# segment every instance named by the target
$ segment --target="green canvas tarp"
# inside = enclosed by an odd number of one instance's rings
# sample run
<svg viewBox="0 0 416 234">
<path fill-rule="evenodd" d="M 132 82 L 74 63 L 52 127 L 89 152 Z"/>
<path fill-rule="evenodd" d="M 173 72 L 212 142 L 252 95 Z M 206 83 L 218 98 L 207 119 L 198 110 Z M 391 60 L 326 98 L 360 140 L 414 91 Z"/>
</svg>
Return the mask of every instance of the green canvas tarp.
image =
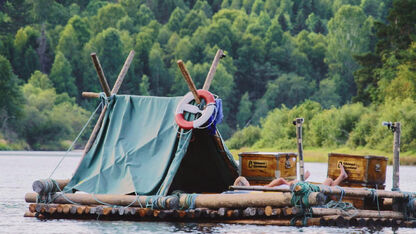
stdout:
<svg viewBox="0 0 416 234">
<path fill-rule="evenodd" d="M 181 133 L 176 124 L 174 118 L 175 109 L 182 97 L 153 97 L 116 95 L 110 99 L 101 128 L 93 145 L 83 159 L 71 180 L 63 191 L 70 191 L 77 190 L 97 194 L 123 194 L 136 193 L 140 195 L 165 195 L 175 190 L 180 190 L 186 192 L 220 192 L 226 190 L 238 175 L 236 164 L 219 136 L 210 136 L 206 130 L 200 129 Z"/>
</svg>

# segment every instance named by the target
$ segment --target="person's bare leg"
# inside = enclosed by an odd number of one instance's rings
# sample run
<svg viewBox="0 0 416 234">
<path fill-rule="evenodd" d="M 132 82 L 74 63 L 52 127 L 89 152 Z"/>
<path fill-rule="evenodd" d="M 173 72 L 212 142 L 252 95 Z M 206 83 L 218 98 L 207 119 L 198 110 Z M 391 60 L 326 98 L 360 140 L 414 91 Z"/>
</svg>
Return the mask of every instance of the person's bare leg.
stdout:
<svg viewBox="0 0 416 234">
<path fill-rule="evenodd" d="M 334 186 L 332 185 L 334 181 L 334 180 L 330 178 L 328 178 L 321 184 L 328 186 Z"/>
<path fill-rule="evenodd" d="M 341 182 L 347 178 L 348 178 L 348 175 L 345 170 L 342 164 L 340 164 L 340 174 L 333 182 L 331 186 L 336 186 L 340 184 Z"/>
<path fill-rule="evenodd" d="M 304 174 L 304 179 L 305 181 L 309 178 L 311 173 L 307 170 Z"/>
<path fill-rule="evenodd" d="M 275 179 L 268 184 L 264 186 L 266 187 L 271 187 L 278 186 L 284 184 L 290 184 L 283 178 L 278 178 L 276 179 Z"/>
<path fill-rule="evenodd" d="M 250 184 L 248 180 L 244 177 L 243 176 L 239 176 L 235 181 L 233 185 L 236 186 L 250 186 Z"/>
</svg>

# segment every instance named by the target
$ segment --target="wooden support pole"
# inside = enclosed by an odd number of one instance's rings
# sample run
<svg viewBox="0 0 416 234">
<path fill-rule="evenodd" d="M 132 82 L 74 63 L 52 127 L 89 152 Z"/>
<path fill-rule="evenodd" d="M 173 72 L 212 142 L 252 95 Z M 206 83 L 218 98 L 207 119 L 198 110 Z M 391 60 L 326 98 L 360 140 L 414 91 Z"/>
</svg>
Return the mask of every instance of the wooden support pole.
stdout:
<svg viewBox="0 0 416 234">
<path fill-rule="evenodd" d="M 318 208 L 312 207 L 312 214 L 315 216 L 323 216 L 340 215 L 348 217 L 348 216 L 358 218 L 380 218 L 399 219 L 403 219 L 404 217 L 403 213 L 394 211 L 388 211 L 366 210 L 345 210 L 347 211 L 337 209 L 329 208 Z M 298 208 L 291 208 L 291 214 L 294 215 L 299 214 L 303 214 L 304 211 Z"/>
<path fill-rule="evenodd" d="M 367 189 L 360 188 L 340 187 L 330 187 L 326 186 L 318 185 L 320 188 L 320 192 L 326 195 L 340 195 L 342 194 L 346 196 L 355 197 L 367 197 L 372 198 L 376 194 L 378 198 L 405 198 L 409 195 L 402 192 L 396 191 L 378 190 L 374 190 L 374 193 Z M 262 191 L 286 192 L 291 192 L 291 189 L 281 188 L 277 188 L 261 186 L 230 186 L 230 189 L 239 190 Z M 391 205 L 391 199 L 387 199 L 383 204 L 387 205 Z M 301 187 L 295 187 L 295 192 L 297 189 Z M 416 197 L 416 195 L 412 195 L 410 196 Z"/>
<path fill-rule="evenodd" d="M 295 125 L 296 125 L 297 146 L 298 147 L 299 163 L 300 177 L 300 181 L 304 181 L 304 166 L 303 151 L 302 132 L 302 125 L 304 121 L 304 119 L 302 118 L 296 118 L 293 123 Z"/>
<path fill-rule="evenodd" d="M 100 94 L 95 92 L 82 92 L 82 97 L 87 98 L 99 98 L 100 96 Z"/>
<path fill-rule="evenodd" d="M 104 118 L 105 113 L 107 108 L 107 105 L 105 105 L 102 110 L 95 126 L 94 127 L 89 139 L 86 144 L 85 148 L 84 149 L 83 156 L 80 161 L 81 164 L 82 160 L 86 154 L 87 154 L 95 140 L 101 127 L 102 122 Z M 77 167 L 77 168 L 79 167 L 79 163 Z"/>
<path fill-rule="evenodd" d="M 97 201 L 101 201 L 105 203 L 120 206 L 125 206 L 130 205 L 130 203 L 134 202 L 131 206 L 137 207 L 147 203 L 145 202 L 153 202 L 153 199 L 165 199 L 166 209 L 173 209 L 178 208 L 179 203 L 178 198 L 174 196 L 153 198 L 153 197 L 148 201 L 149 196 L 139 196 L 139 197 L 132 195 L 110 195 L 96 194 L 98 195 L 76 193 L 74 194 L 65 194 L 65 198 L 59 194 L 57 194 L 53 197 L 54 203 L 59 204 L 67 204 L 69 203 L 68 199 L 73 202 L 83 205 L 102 205 Z M 26 193 L 25 198 L 26 202 L 31 203 L 36 202 L 37 198 L 37 193 Z"/>
<path fill-rule="evenodd" d="M 201 102 L 201 101 L 197 93 L 197 91 L 194 83 L 188 71 L 185 66 L 185 65 L 182 60 L 178 60 L 177 63 L 182 73 L 182 74 L 186 81 L 190 90 L 192 93 L 197 104 L 200 104 Z"/>
<path fill-rule="evenodd" d="M 102 87 L 107 97 L 110 97 L 112 93 L 116 95 L 123 81 L 129 67 L 134 56 L 134 51 L 131 51 L 125 62 L 125 63 L 111 92 L 103 72 L 100 64 L 98 58 L 95 53 L 92 53 L 91 56 L 99 78 Z M 87 154 L 95 140 L 99 131 L 101 127 L 102 123 L 107 107 L 107 105 L 105 105 L 102 110 L 100 115 L 87 143 L 84 149 L 83 157 L 80 161 L 80 163 L 86 154 Z M 78 165 L 77 169 L 80 166 Z"/>
<path fill-rule="evenodd" d="M 111 96 L 111 92 L 106 78 L 105 77 L 104 73 L 96 53 L 91 53 L 91 57 L 99 79 L 101 86 L 107 97 Z"/>
<path fill-rule="evenodd" d="M 24 215 L 24 217 L 29 217 L 33 218 L 36 217 L 36 213 L 28 211 L 26 211 Z"/>
<path fill-rule="evenodd" d="M 268 205 L 275 207 L 280 207 L 291 206 L 292 193 L 250 193 L 248 194 L 199 194 L 195 199 L 195 207 L 200 208 L 208 208 L 212 209 L 227 208 L 235 208 L 258 207 L 264 207 Z M 324 203 L 326 197 L 321 193 L 313 192 L 309 195 L 308 200 L 310 205 L 320 205 Z M 181 196 L 179 202 L 181 207 L 187 207 L 187 196 L 189 196 L 185 194 Z"/>
<path fill-rule="evenodd" d="M 221 49 L 219 49 L 216 54 L 214 58 L 211 66 L 206 78 L 202 89 L 205 90 L 209 90 L 211 84 L 213 79 L 216 72 L 217 67 L 221 58 L 226 57 Z"/>
<path fill-rule="evenodd" d="M 63 190 L 64 187 L 68 184 L 70 180 L 69 179 L 55 180 L 56 183 L 53 184 L 51 189 L 49 186 L 49 183 L 47 179 L 40 179 L 42 180 L 37 180 L 32 183 L 32 187 L 33 191 L 39 194 L 44 194 L 49 192 L 54 193 L 52 192 L 57 192 Z M 50 191 L 45 191 L 48 189 L 50 189 Z"/>
<path fill-rule="evenodd" d="M 131 50 L 121 70 L 115 83 L 111 92 L 111 94 L 117 94 L 127 72 L 133 59 L 135 54 L 134 50 Z"/>
<path fill-rule="evenodd" d="M 266 225 L 287 226 L 292 226 L 291 220 L 287 220 L 267 219 L 260 220 L 246 219 L 238 219 L 234 220 L 224 220 L 218 221 L 222 223 L 233 224 L 240 224 L 259 225 Z M 307 221 L 306 226 L 319 226 L 320 224 L 320 219 L 322 218 L 308 218 Z M 297 220 L 294 225 L 295 226 L 304 226 L 302 220 Z"/>
<path fill-rule="evenodd" d="M 399 171 L 400 165 L 400 143 L 401 127 L 400 122 L 395 122 L 394 125 L 394 136 L 393 155 L 393 177 L 392 190 L 399 190 L 399 181 L 400 175 Z"/>
</svg>

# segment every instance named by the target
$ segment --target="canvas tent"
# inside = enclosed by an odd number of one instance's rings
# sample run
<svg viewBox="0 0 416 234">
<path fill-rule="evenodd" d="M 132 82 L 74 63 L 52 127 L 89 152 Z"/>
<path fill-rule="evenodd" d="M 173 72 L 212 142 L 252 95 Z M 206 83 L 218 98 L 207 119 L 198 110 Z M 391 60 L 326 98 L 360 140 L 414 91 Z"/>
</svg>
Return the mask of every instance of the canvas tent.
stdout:
<svg viewBox="0 0 416 234">
<path fill-rule="evenodd" d="M 65 191 L 77 190 L 89 193 L 100 194 L 123 194 L 136 193 L 140 195 L 165 195 L 175 190 L 179 190 L 190 193 L 213 192 L 221 192 L 227 189 L 238 175 L 236 164 L 225 146 L 220 136 L 211 136 L 204 128 L 181 133 L 174 120 L 175 109 L 182 97 L 152 97 L 121 95 L 115 95 L 110 99 L 100 131 L 93 145 L 81 162 L 73 177 L 65 188 Z"/>
</svg>

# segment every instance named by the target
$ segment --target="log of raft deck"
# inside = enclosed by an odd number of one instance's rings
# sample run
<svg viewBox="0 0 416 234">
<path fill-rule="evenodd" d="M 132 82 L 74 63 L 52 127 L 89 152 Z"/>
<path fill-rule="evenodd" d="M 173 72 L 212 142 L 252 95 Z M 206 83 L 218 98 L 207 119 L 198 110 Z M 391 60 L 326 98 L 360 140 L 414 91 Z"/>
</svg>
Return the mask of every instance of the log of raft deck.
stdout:
<svg viewBox="0 0 416 234">
<path fill-rule="evenodd" d="M 195 197 L 195 208 L 208 208 L 212 209 L 227 208 L 266 207 L 266 206 L 279 207 L 291 206 L 291 202 L 292 194 L 288 193 L 252 193 L 248 194 L 201 194 Z M 127 206 L 138 207 L 146 205 L 147 196 L 141 196 L 137 197 L 133 195 L 103 195 L 81 194 L 65 194 L 65 197 L 59 194 L 54 197 L 54 203 L 59 204 L 68 204 L 69 200 L 77 204 L 84 205 L 101 205 L 100 201 L 104 203 L 120 206 Z M 181 207 L 187 207 L 186 199 L 188 195 L 181 195 L 178 202 L 178 198 L 173 196 L 167 198 L 166 205 L 166 209 L 175 209 Z M 308 198 L 309 204 L 314 205 L 322 205 L 325 201 L 325 196 L 321 193 L 312 192 Z M 26 202 L 31 203 L 37 202 L 38 193 L 26 193 L 25 198 Z"/>
<path fill-rule="evenodd" d="M 233 209 L 221 208 L 217 210 L 202 208 L 198 208 L 190 210 L 156 210 L 148 208 L 126 207 L 89 206 L 66 204 L 45 204 L 29 204 L 29 211 L 25 213 L 25 217 L 49 218 L 92 219 L 96 219 L 97 215 L 108 220 L 158 220 L 202 220 L 206 222 L 208 218 L 212 222 L 266 225 L 274 225 L 287 226 L 292 225 L 290 218 L 296 215 L 300 210 L 296 208 L 273 208 L 272 215 L 275 219 L 265 219 L 262 214 L 254 212 L 257 210 L 269 210 L 266 208 L 259 208 L 249 207 L 245 209 Z M 399 212 L 390 211 L 378 213 L 378 211 L 368 210 L 362 210 L 351 215 L 351 211 L 346 212 L 342 212 L 337 209 L 317 208 L 312 209 L 314 217 L 307 220 L 306 226 L 331 226 L 346 227 L 350 226 L 363 227 L 385 227 L 387 226 L 416 227 L 416 221 L 405 221 Z M 295 223 L 295 226 L 303 226 L 300 220 Z"/>
<path fill-rule="evenodd" d="M 320 188 L 320 192 L 326 195 L 339 195 L 343 194 L 344 196 L 359 197 L 368 197 L 372 198 L 375 195 L 380 198 L 405 198 L 409 196 L 409 194 L 397 191 L 377 190 L 373 190 L 357 188 L 341 187 L 330 187 L 322 185 L 318 185 Z M 231 189 L 236 190 L 243 190 L 260 191 L 283 192 L 291 192 L 291 189 L 286 189 L 269 187 L 261 186 L 230 186 Z M 410 194 L 411 196 L 416 197 L 416 194 Z M 416 206 L 416 201 L 415 204 Z"/>
</svg>

